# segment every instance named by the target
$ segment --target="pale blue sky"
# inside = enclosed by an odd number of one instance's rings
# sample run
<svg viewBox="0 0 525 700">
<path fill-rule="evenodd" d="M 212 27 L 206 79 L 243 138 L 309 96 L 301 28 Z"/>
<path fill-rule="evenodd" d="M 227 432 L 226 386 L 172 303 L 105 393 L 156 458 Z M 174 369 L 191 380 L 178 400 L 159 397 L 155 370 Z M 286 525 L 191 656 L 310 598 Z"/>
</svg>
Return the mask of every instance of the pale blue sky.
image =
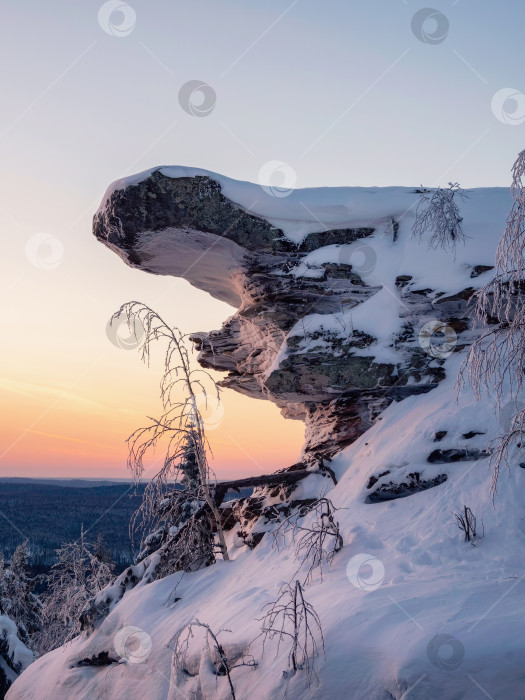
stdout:
<svg viewBox="0 0 525 700">
<path fill-rule="evenodd" d="M 105 338 L 105 320 L 123 302 L 135 297 L 150 303 L 188 332 L 218 327 L 232 309 L 179 280 L 158 279 L 129 269 L 90 236 L 91 217 L 109 182 L 158 164 L 179 164 L 207 168 L 235 178 L 257 181 L 259 170 L 269 160 L 285 161 L 296 171 L 297 186 L 446 184 L 452 178 L 466 187 L 508 185 L 511 162 L 525 145 L 525 122 L 512 125 L 500 122 L 491 110 L 491 99 L 503 87 L 525 92 L 523 33 L 525 9 L 521 1 L 428 0 L 448 19 L 449 33 L 436 45 L 421 42 L 411 30 L 412 17 L 426 5 L 412 0 L 267 0 L 257 3 L 252 0 L 130 0 L 137 17 L 128 36 L 116 37 L 104 32 L 98 20 L 100 0 L 0 0 L 1 32 L 0 195 L 1 295 L 4 312 L 3 377 L 53 387 L 68 387 L 95 357 L 98 367 L 87 372 L 86 397 L 102 376 L 106 391 L 122 395 L 125 378 L 143 388 L 147 381 L 135 355 L 117 350 Z M 194 78 L 208 83 L 216 93 L 216 107 L 204 119 L 187 114 L 178 102 L 179 87 Z M 25 242 L 39 232 L 48 232 L 63 245 L 63 258 L 57 268 L 42 270 L 27 261 Z M 244 420 L 270 420 L 258 403 L 245 399 Z M 130 396 L 130 429 L 135 428 L 142 395 Z M 22 450 L 26 437 L 20 438 L 20 425 L 2 439 Z M 0 462 L 0 474 L 13 470 L 12 448 Z M 299 428 L 293 428 L 290 439 L 297 451 L 300 444 Z M 40 422 L 40 408 L 26 420 Z M 60 424 L 47 430 L 61 434 Z M 260 460 L 253 446 L 252 462 Z"/>
<path fill-rule="evenodd" d="M 138 169 L 165 162 L 194 165 L 224 172 L 233 177 L 256 180 L 259 167 L 270 158 L 286 161 L 297 171 L 297 186 L 336 184 L 372 185 L 430 183 L 446 172 L 466 185 L 506 185 L 511 158 L 522 145 L 525 126 L 508 126 L 496 121 L 489 106 L 494 93 L 505 86 L 524 91 L 522 30 L 525 10 L 520 0 L 497 3 L 487 0 L 435 1 L 432 6 L 446 15 L 451 29 L 440 45 L 424 45 L 411 32 L 411 18 L 424 4 L 410 0 L 326 1 L 299 0 L 295 3 L 271 0 L 265 2 L 198 0 L 170 2 L 135 0 L 136 22 L 132 33 L 121 39 L 103 33 L 97 21 L 99 0 L 30 2 L 1 2 L 4 15 L 1 46 L 3 107 L 0 123 L 4 130 L 69 67 L 69 71 L 1 140 L 3 170 L 30 169 L 80 192 L 80 196 L 96 195 L 135 161 Z M 178 88 L 189 79 L 202 79 L 217 91 L 217 105 L 210 117 L 195 120 L 181 110 L 177 100 Z M 470 146 L 472 150 L 452 167 Z"/>
</svg>

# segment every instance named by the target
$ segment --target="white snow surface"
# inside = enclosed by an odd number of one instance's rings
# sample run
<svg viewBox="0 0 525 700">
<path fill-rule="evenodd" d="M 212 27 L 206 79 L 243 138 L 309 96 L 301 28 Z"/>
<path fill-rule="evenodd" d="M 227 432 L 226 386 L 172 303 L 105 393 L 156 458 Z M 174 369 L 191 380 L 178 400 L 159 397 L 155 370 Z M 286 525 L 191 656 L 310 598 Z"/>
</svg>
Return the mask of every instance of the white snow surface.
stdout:
<svg viewBox="0 0 525 700">
<path fill-rule="evenodd" d="M 304 590 L 321 617 L 327 655 L 316 659 L 318 679 L 309 685 L 303 671 L 286 679 L 287 659 L 286 645 L 277 653 L 276 642 L 267 642 L 263 653 L 260 624 L 262 605 L 276 598 L 280 585 L 294 578 L 297 567 L 292 544 L 278 552 L 272 546 L 272 536 L 267 534 L 255 550 L 229 545 L 235 559 L 183 576 L 176 574 L 128 592 L 91 636 L 82 635 L 70 644 L 47 655 L 28 668 L 8 693 L 8 700 L 120 698 L 229 698 L 227 679 L 190 677 L 181 687 L 171 685 L 171 637 L 183 626 L 196 618 L 217 629 L 229 629 L 220 636 L 227 651 L 249 646 L 259 666 L 235 669 L 232 674 L 237 698 L 263 699 L 340 698 L 386 699 L 461 698 L 473 700 L 484 697 L 515 699 L 523 697 L 523 680 L 525 608 L 524 600 L 525 522 L 522 496 L 525 470 L 516 467 L 501 476 L 494 508 L 490 497 L 490 473 L 487 459 L 444 465 L 429 465 L 426 458 L 434 448 L 481 447 L 501 429 L 489 403 L 478 403 L 467 391 L 457 404 L 453 385 L 460 355 L 447 360 L 449 376 L 434 392 L 392 404 L 369 431 L 337 457 L 332 465 L 340 481 L 335 486 L 323 481 L 325 491 L 337 507 L 345 546 L 328 570 Z M 365 504 L 369 476 L 388 470 L 394 475 L 419 471 L 423 477 L 447 472 L 447 482 L 415 495 L 383 503 Z M 141 628 L 151 639 L 151 653 L 142 664 L 124 659 L 120 665 L 100 668 L 75 668 L 76 661 L 105 650 L 114 654 L 115 636 L 120 629 L 131 626 Z M 475 547 L 464 541 L 450 511 L 469 504 L 485 531 Z M 346 567 L 359 555 L 368 555 L 382 583 L 367 590 L 368 567 L 361 567 L 362 589 L 350 581 Z M 439 650 L 444 669 L 433 664 L 426 649 L 436 635 L 448 635 L 458 642 L 452 670 L 445 668 L 453 647 L 444 645 Z M 432 442 L 437 429 L 449 431 L 442 443 Z M 486 433 L 466 441 L 462 435 L 472 430 Z M 166 603 L 176 584 L 178 603 Z M 300 499 L 305 483 L 295 494 Z"/>
<path fill-rule="evenodd" d="M 92 634 L 85 634 L 33 663 L 8 691 L 7 700 L 90 700 L 94 698 L 168 700 L 196 698 L 220 700 L 231 697 L 226 677 L 210 674 L 206 646 L 196 638 L 191 646 L 193 674 L 175 683 L 169 639 L 186 624 L 198 618 L 218 633 L 227 653 L 248 648 L 258 666 L 234 668 L 232 675 L 237 700 L 310 699 L 403 700 L 525 699 L 524 671 L 525 653 L 525 515 L 523 503 L 525 472 L 517 463 L 501 474 L 494 506 L 490 491 L 491 474 L 487 458 L 441 465 L 431 464 L 426 459 L 435 448 L 483 448 L 503 430 L 489 397 L 478 402 L 467 389 L 457 398 L 455 382 L 464 351 L 455 351 L 445 362 L 447 377 L 434 391 L 389 405 L 373 426 L 331 462 L 339 483 L 313 476 L 300 484 L 293 496 L 300 498 L 323 492 L 335 505 L 345 545 L 327 569 L 305 588 L 305 596 L 320 615 L 326 650 L 314 660 L 318 678 L 309 680 L 305 671 L 289 674 L 287 641 L 278 649 L 276 639 L 262 644 L 260 619 L 263 606 L 276 598 L 282 584 L 301 577 L 291 541 L 278 551 L 269 532 L 254 550 L 239 545 L 235 531 L 228 534 L 232 559 L 191 574 L 176 574 L 127 592 Z M 395 275 L 412 274 L 418 285 L 451 293 L 486 281 L 486 275 L 470 280 L 471 265 L 491 265 L 510 204 L 509 192 L 499 189 L 474 190 L 462 205 L 468 242 L 458 247 L 455 261 L 447 253 L 431 252 L 410 237 L 410 214 L 405 217 L 397 243 L 382 232 L 416 200 L 409 188 L 340 188 L 301 190 L 285 198 L 267 198 L 251 206 L 251 194 L 261 188 L 191 168 L 163 168 L 171 176 L 208 174 L 221 182 L 225 196 L 256 213 L 267 217 L 297 239 L 312 229 L 314 216 L 337 227 L 359 224 L 377 226 L 373 239 L 364 240 L 378 253 L 371 279 L 382 290 L 353 311 L 353 325 L 372 332 L 383 349 L 397 323 Z M 379 503 L 366 503 L 369 478 L 387 471 L 394 481 L 416 471 L 424 479 L 447 474 L 445 483 L 405 498 Z M 479 537 L 474 545 L 465 542 L 452 514 L 466 504 L 477 517 Z M 123 654 L 118 635 L 123 628 L 138 628 L 144 659 L 138 664 L 132 653 Z M 108 667 L 76 667 L 77 661 L 104 651 L 121 658 L 121 662 Z M 329 246 L 308 256 L 312 266 L 338 258 L 337 246 Z M 448 431 L 442 442 L 434 442 L 435 432 Z M 360 580 L 353 575 L 360 560 L 368 560 L 358 570 Z M 170 603 L 170 595 L 176 586 L 177 603 Z M 468 440 L 463 436 L 471 431 L 482 433 Z M 133 183 L 129 180 L 114 184 L 113 189 Z"/>
<path fill-rule="evenodd" d="M 292 240 L 299 242 L 310 232 L 336 228 L 387 225 L 394 219 L 413 218 L 417 197 L 414 187 L 329 187 L 293 189 L 287 196 L 273 196 L 264 185 L 236 180 L 204 169 L 182 166 L 163 166 L 149 169 L 140 173 L 117 180 L 109 186 L 97 211 L 102 210 L 113 192 L 140 183 L 156 171 L 173 178 L 206 176 L 220 183 L 223 195 L 231 201 L 251 213 L 266 219 L 279 228 Z M 486 242 L 486 236 L 493 234 L 493 225 L 495 221 L 501 226 L 509 209 L 511 200 L 508 188 L 477 188 L 472 190 L 470 198 L 462 202 L 461 207 L 464 218 L 475 226 L 477 243 Z"/>
</svg>

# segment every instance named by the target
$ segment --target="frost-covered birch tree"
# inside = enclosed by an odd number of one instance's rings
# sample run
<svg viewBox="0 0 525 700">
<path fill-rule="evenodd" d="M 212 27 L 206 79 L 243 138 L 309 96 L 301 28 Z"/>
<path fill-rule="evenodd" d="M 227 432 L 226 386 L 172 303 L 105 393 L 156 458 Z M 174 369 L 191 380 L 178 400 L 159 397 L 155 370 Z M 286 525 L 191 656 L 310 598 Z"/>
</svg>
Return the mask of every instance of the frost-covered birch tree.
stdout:
<svg viewBox="0 0 525 700">
<path fill-rule="evenodd" d="M 219 509 L 214 501 L 214 478 L 209 463 L 210 446 L 206 436 L 201 405 L 219 401 L 219 389 L 209 373 L 201 369 L 192 369 L 185 338 L 179 329 L 170 327 L 157 313 L 144 304 L 135 301 L 124 304 L 112 319 L 126 318 L 130 332 L 141 338 L 141 359 L 149 366 L 152 345 L 157 341 L 165 342 L 164 369 L 160 385 L 160 393 L 163 412 L 159 418 L 149 418 L 149 424 L 133 433 L 128 439 L 129 452 L 128 465 L 135 479 L 140 480 L 146 468 L 145 460 L 159 445 L 164 447 L 163 465 L 146 487 L 143 505 L 140 511 L 143 525 L 149 534 L 145 541 L 145 553 L 151 552 L 154 547 L 164 546 L 164 575 L 178 569 L 191 570 L 210 563 L 214 560 L 215 532 L 217 539 L 216 547 L 224 560 L 229 560 Z M 182 489 L 173 489 L 173 481 L 178 482 Z"/>
<path fill-rule="evenodd" d="M 525 150 L 523 150 L 513 165 L 511 191 L 513 201 L 504 233 L 497 250 L 493 279 L 477 292 L 475 299 L 474 317 L 478 325 L 486 326 L 484 331 L 473 344 L 461 369 L 458 383 L 460 390 L 465 382 L 471 385 L 479 401 L 483 392 L 487 392 L 500 411 L 504 400 L 514 402 L 514 410 L 505 433 L 495 440 L 491 447 L 491 462 L 493 469 L 492 489 L 494 495 L 502 463 L 510 467 L 510 459 L 522 449 L 525 424 L 525 409 L 519 407 L 518 400 L 524 389 L 525 363 Z"/>
</svg>

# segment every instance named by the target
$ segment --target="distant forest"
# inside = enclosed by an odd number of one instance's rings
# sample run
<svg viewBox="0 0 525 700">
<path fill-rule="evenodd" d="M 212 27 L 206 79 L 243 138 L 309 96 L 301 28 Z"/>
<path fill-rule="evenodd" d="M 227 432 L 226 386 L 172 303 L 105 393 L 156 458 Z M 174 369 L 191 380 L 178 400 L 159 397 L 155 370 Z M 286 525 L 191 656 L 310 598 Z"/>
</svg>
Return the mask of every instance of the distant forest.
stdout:
<svg viewBox="0 0 525 700">
<path fill-rule="evenodd" d="M 8 560 L 17 545 L 29 539 L 31 556 L 30 563 L 35 574 L 45 572 L 56 560 L 55 550 L 63 544 L 78 539 L 83 525 L 87 541 L 95 541 L 100 533 L 120 571 L 133 561 L 133 553 L 129 533 L 129 525 L 133 514 L 141 504 L 144 485 L 136 487 L 130 483 L 106 483 L 102 485 L 87 486 L 85 482 L 71 481 L 71 485 L 56 485 L 28 480 L 19 481 L 13 480 L 0 482 L 0 549 Z"/>
</svg>

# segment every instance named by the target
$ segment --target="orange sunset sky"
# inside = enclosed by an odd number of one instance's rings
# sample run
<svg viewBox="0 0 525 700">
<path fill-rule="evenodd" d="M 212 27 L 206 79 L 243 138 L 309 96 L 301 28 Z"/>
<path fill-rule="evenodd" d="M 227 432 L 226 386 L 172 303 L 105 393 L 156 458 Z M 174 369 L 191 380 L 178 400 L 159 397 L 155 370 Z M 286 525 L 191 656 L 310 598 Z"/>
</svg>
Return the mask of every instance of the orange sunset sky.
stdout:
<svg viewBox="0 0 525 700">
<path fill-rule="evenodd" d="M 508 60 L 508 46 L 520 47 L 520 27 L 511 28 L 495 2 L 476 5 L 476 21 L 490 27 L 506 46 L 490 55 L 472 28 L 471 4 L 455 2 L 449 21 L 462 38 L 462 60 L 451 40 L 430 48 L 416 38 L 409 28 L 414 9 L 407 3 L 382 2 L 380 11 L 371 3 L 328 2 L 322 13 L 313 2 L 291 2 L 285 12 L 279 0 L 257 3 L 232 0 L 226 13 L 222 3 L 198 0 L 183 4 L 138 0 L 132 3 L 137 18 L 130 30 L 120 35 L 106 31 L 97 18 L 101 2 L 52 0 L 44 3 L 6 3 L 0 48 L 2 109 L 0 115 L 0 408 L 0 476 L 127 477 L 125 438 L 159 410 L 159 365 L 144 368 L 136 351 L 118 349 L 106 337 L 106 322 L 121 304 L 134 299 L 145 302 L 185 333 L 217 329 L 234 310 L 179 279 L 156 277 L 131 269 L 91 236 L 91 220 L 107 187 L 112 181 L 157 165 L 188 165 L 255 182 L 268 161 L 282 160 L 296 172 L 296 186 L 446 184 L 451 177 L 465 187 L 508 185 L 510 164 L 523 146 L 522 129 L 502 123 L 491 111 L 491 99 L 499 88 L 523 85 L 520 60 Z M 303 439 L 303 424 L 283 419 L 275 405 L 223 391 L 224 421 L 209 434 L 217 476 L 260 474 L 296 462 Z M 217 103 L 205 119 L 181 109 L 179 88 L 197 78 L 213 87 Z M 455 109 L 444 110 L 441 95 L 445 94 Z M 370 51 L 370 27 L 374 27 L 374 51 Z"/>
<path fill-rule="evenodd" d="M 4 301 L 6 312 L 2 352 L 9 360 L 9 375 L 0 378 L 3 409 L 0 427 L 0 472 L 2 476 L 127 477 L 125 438 L 135 429 L 146 423 L 145 416 L 158 416 L 160 408 L 158 385 L 161 373 L 160 352 L 155 353 L 150 368 L 142 364 L 137 350 L 118 348 L 107 339 L 106 324 L 111 314 L 125 301 L 137 298 L 149 304 L 184 331 L 216 328 L 235 310 L 179 279 L 159 278 L 127 268 L 120 260 L 91 238 L 87 220 L 81 230 L 83 237 L 81 245 L 64 249 L 62 261 L 55 269 L 41 269 L 24 260 L 23 238 L 12 245 L 12 255 L 18 259 L 17 271 L 4 278 Z M 221 397 L 223 417 L 208 433 L 214 455 L 213 466 L 219 476 L 258 474 L 293 463 L 298 457 L 303 435 L 303 423 L 284 420 L 276 407 L 268 402 L 252 400 L 225 389 Z"/>
<path fill-rule="evenodd" d="M 115 347 L 106 337 L 106 322 L 122 301 L 138 298 L 149 303 L 185 331 L 219 327 L 220 322 L 234 310 L 192 287 L 184 281 L 149 276 L 125 267 L 123 263 L 90 238 L 86 230 L 87 244 L 94 267 L 98 256 L 111 272 L 105 279 L 98 279 L 94 290 L 90 288 L 92 275 L 88 265 L 82 266 L 74 252 L 54 270 L 28 268 L 26 275 L 9 279 L 3 302 L 10 299 L 18 304 L 8 305 L 7 332 L 3 342 L 3 353 L 10 358 L 10 374 L 0 379 L 4 408 L 0 431 L 0 463 L 2 475 L 91 476 L 125 477 L 126 438 L 130 432 L 144 424 L 146 415 L 158 415 L 160 407 L 158 387 L 161 369 L 159 352 L 148 369 L 142 364 L 138 352 Z M 259 473 L 296 461 L 304 429 L 300 422 L 283 420 L 277 408 L 268 402 L 251 400 L 225 389 L 222 393 L 223 419 L 208 432 L 214 455 L 214 466 L 219 474 Z M 20 308 L 28 322 L 20 324 Z"/>
</svg>

